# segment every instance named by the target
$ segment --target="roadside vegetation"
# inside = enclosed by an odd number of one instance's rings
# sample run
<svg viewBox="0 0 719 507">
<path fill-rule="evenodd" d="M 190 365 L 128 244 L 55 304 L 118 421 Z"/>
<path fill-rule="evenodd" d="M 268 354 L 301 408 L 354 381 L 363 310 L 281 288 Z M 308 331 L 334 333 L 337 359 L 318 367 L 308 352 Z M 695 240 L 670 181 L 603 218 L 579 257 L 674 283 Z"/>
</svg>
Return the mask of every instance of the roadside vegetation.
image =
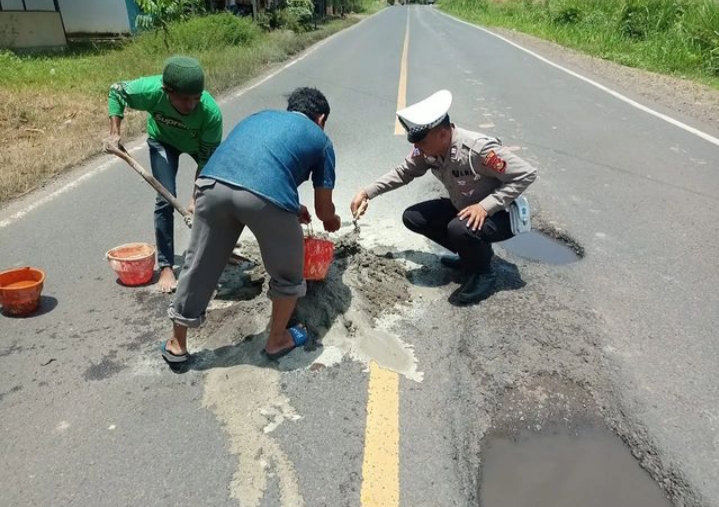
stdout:
<svg viewBox="0 0 719 507">
<path fill-rule="evenodd" d="M 0 49 L 0 146 L 0 204 L 33 190 L 55 175 L 99 152 L 101 139 L 108 135 L 107 90 L 116 81 L 160 73 L 164 59 L 173 54 L 184 54 L 196 57 L 206 70 L 206 87 L 215 95 L 245 82 L 261 73 L 267 66 L 285 60 L 318 41 L 357 22 L 363 14 L 380 10 L 385 4 L 377 0 L 334 0 L 335 11 L 346 15 L 316 19 L 312 0 L 288 0 L 285 8 L 259 14 L 255 23 L 252 18 L 228 13 L 203 14 L 189 11 L 175 12 L 166 9 L 181 0 L 138 0 L 138 4 L 145 4 L 147 15 L 137 20 L 145 29 L 136 36 L 109 42 L 88 41 L 74 42 L 63 53 L 23 55 Z M 125 117 L 124 138 L 132 138 L 144 129 L 144 113 L 131 112 Z"/>
<path fill-rule="evenodd" d="M 438 0 L 439 7 L 448 13 L 477 24 L 509 28 L 550 40 L 595 56 L 629 66 L 692 79 L 719 88 L 719 2 L 715 0 Z"/>
</svg>

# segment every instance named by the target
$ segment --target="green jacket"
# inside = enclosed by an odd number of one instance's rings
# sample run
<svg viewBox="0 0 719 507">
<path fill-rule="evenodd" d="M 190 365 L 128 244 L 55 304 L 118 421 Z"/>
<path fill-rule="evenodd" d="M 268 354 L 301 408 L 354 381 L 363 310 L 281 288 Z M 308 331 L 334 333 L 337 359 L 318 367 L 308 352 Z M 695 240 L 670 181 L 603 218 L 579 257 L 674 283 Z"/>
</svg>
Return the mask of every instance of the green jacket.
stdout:
<svg viewBox="0 0 719 507">
<path fill-rule="evenodd" d="M 110 88 L 108 99 L 109 116 L 124 117 L 125 107 L 148 112 L 147 131 L 149 137 L 163 143 L 167 144 L 184 153 L 189 154 L 197 159 L 199 170 L 203 167 L 221 141 L 223 129 L 221 111 L 212 97 L 207 91 L 203 91 L 199 105 L 188 115 L 182 115 L 175 110 L 162 87 L 162 75 L 143 77 L 131 81 L 114 83 Z"/>
</svg>

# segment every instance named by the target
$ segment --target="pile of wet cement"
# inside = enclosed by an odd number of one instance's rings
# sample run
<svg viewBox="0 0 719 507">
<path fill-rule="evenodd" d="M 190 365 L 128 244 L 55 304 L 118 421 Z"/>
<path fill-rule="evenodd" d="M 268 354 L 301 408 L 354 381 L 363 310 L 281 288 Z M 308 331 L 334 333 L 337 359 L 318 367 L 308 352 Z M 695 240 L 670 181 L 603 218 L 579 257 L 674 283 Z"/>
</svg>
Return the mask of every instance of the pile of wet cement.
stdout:
<svg viewBox="0 0 719 507">
<path fill-rule="evenodd" d="M 405 268 L 389 254 L 382 255 L 362 248 L 357 241 L 358 235 L 353 232 L 334 239 L 335 247 L 334 261 L 325 280 L 307 283 L 307 295 L 299 300 L 290 324 L 302 323 L 308 328 L 313 339 L 308 348 L 316 346 L 339 318 L 349 330 L 353 323 L 345 315 L 351 307 L 375 319 L 381 315 L 394 311 L 396 305 L 411 301 L 407 276 Z M 268 323 L 270 314 L 271 302 L 263 295 L 267 292 L 269 277 L 261 263 L 255 264 L 246 262 L 238 265 L 228 265 L 220 278 L 218 289 L 205 325 L 200 332 L 206 339 L 232 321 L 234 342 L 254 337 L 259 323 Z M 243 254 L 252 259 L 260 259 L 258 248 L 254 243 L 243 247 Z"/>
</svg>

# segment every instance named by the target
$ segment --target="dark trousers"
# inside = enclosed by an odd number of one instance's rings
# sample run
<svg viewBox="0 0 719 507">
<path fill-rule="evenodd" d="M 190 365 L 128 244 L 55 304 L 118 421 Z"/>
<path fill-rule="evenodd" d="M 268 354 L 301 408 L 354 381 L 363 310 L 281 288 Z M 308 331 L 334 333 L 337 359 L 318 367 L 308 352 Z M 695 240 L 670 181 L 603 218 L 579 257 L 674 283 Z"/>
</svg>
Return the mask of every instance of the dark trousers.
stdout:
<svg viewBox="0 0 719 507">
<path fill-rule="evenodd" d="M 508 212 L 503 210 L 496 213 L 490 217 L 486 218 L 481 229 L 474 231 L 466 226 L 467 220 L 460 220 L 457 216 L 458 212 L 449 199 L 443 198 L 418 203 L 406 209 L 403 214 L 404 225 L 410 230 L 424 236 L 445 248 L 459 255 L 463 266 L 468 273 L 482 273 L 489 270 L 493 252 L 491 243 L 507 240 L 513 236 Z"/>
<path fill-rule="evenodd" d="M 157 253 L 157 261 L 159 268 L 172 267 L 174 263 L 174 207 L 158 193 L 155 201 L 154 222 Z M 179 158 L 182 152 L 168 145 L 153 139 L 148 138 L 151 170 L 153 175 L 173 196 L 177 197 L 176 181 L 179 165 Z"/>
</svg>

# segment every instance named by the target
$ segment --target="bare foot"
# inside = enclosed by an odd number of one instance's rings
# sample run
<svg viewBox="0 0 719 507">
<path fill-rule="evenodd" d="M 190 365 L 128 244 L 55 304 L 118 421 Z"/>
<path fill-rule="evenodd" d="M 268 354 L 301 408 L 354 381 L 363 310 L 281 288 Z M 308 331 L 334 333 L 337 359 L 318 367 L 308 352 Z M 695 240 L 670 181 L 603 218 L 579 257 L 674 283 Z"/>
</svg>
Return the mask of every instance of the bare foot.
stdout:
<svg viewBox="0 0 719 507">
<path fill-rule="evenodd" d="M 276 337 L 270 336 L 267 341 L 264 350 L 269 354 L 273 354 L 294 347 L 295 343 L 293 338 L 288 329 L 284 331 L 282 335 Z M 298 324 L 294 327 L 304 328 L 304 324 Z"/>
<path fill-rule="evenodd" d="M 165 345 L 165 349 L 172 354 L 180 356 L 187 354 L 187 349 L 182 350 L 176 339 L 172 338 L 167 341 Z"/>
<path fill-rule="evenodd" d="M 160 292 L 165 293 L 169 293 L 174 291 L 177 285 L 176 278 L 173 271 L 171 267 L 164 267 L 161 271 L 159 279 L 157 285 Z"/>
</svg>

